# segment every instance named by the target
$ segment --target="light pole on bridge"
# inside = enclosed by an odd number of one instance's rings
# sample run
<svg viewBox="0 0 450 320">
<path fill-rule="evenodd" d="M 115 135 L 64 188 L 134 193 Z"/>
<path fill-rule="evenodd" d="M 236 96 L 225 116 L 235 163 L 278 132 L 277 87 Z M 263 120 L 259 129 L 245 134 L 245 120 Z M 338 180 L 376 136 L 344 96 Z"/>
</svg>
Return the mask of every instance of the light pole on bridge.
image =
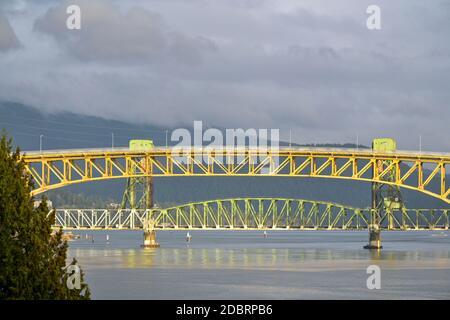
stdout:
<svg viewBox="0 0 450 320">
<path fill-rule="evenodd" d="M 419 135 L 419 153 L 421 156 L 422 152 L 422 135 Z"/>
<path fill-rule="evenodd" d="M 168 130 L 165 130 L 165 134 L 166 144 L 166 148 L 168 148 Z"/>
<path fill-rule="evenodd" d="M 40 153 L 42 153 L 43 143 L 43 139 L 44 135 L 42 134 L 40 134 Z"/>
<path fill-rule="evenodd" d="M 359 152 L 359 134 L 357 131 L 356 136 L 356 148 Z"/>
<path fill-rule="evenodd" d="M 289 146 L 291 149 L 292 145 L 292 129 L 290 129 L 289 132 Z"/>
</svg>

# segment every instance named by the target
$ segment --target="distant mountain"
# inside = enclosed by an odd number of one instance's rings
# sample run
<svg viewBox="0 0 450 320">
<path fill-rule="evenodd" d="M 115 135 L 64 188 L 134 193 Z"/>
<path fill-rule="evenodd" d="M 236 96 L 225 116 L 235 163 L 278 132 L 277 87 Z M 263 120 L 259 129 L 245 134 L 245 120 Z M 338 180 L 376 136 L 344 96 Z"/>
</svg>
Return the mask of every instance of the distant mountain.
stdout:
<svg viewBox="0 0 450 320">
<path fill-rule="evenodd" d="M 130 139 L 152 139 L 156 145 L 165 145 L 166 128 L 162 128 L 132 124 L 119 121 L 108 120 L 97 117 L 79 115 L 74 113 L 65 112 L 57 113 L 46 113 L 42 112 L 37 109 L 15 103 L 4 102 L 0 104 L 0 127 L 5 129 L 14 136 L 14 142 L 21 147 L 22 150 L 39 150 L 40 146 L 40 135 L 43 135 L 42 142 L 42 146 L 44 150 L 77 148 L 95 148 L 110 147 L 114 141 L 115 147 L 123 147 L 127 146 Z"/>
<path fill-rule="evenodd" d="M 314 178 L 282 177 L 159 177 L 154 180 L 155 191 L 154 193 L 155 201 L 161 204 L 208 200 L 212 199 L 238 197 L 275 197 L 298 198 L 336 202 L 365 208 L 370 205 L 371 184 L 362 182 Z M 0 128 L 4 128 L 14 139 L 14 143 L 20 146 L 22 150 L 39 150 L 40 135 L 42 135 L 43 149 L 95 148 L 111 146 L 113 133 L 115 147 L 126 147 L 130 139 L 152 139 L 156 145 L 166 145 L 166 131 L 172 129 L 153 126 L 139 125 L 64 112 L 51 114 L 41 112 L 37 109 L 14 103 L 5 102 L 0 104 Z M 111 180 L 101 182 L 73 185 L 60 190 L 54 190 L 46 193 L 56 206 L 85 207 L 90 205 L 105 206 L 112 202 L 120 202 L 125 184 L 124 180 Z M 443 202 L 417 192 L 401 189 L 408 207 L 448 207 Z M 337 147 L 353 148 L 355 144 L 335 144 L 309 145 L 310 146 Z M 287 142 L 280 142 L 280 146 L 287 146 Z"/>
<path fill-rule="evenodd" d="M 35 108 L 16 103 L 6 102 L 0 102 L 0 127 L 5 129 L 14 136 L 14 142 L 25 151 L 40 150 L 40 139 L 44 150 L 79 148 L 94 148 L 111 147 L 114 143 L 114 147 L 126 147 L 130 139 L 151 139 L 158 146 L 166 146 L 166 131 L 170 134 L 173 128 L 165 128 L 147 125 L 141 125 L 89 116 L 85 116 L 69 112 L 51 113 L 42 112 Z M 351 143 L 341 144 L 311 144 L 303 145 L 292 143 L 291 146 L 326 147 L 337 147 L 350 148 L 357 146 Z M 289 146 L 288 142 L 280 141 L 280 146 Z M 367 148 L 367 146 L 360 145 L 359 148 Z M 192 128 L 185 128 L 189 130 L 192 134 Z M 169 137 L 168 145 L 172 144 Z M 222 132 L 226 130 L 219 128 Z"/>
</svg>

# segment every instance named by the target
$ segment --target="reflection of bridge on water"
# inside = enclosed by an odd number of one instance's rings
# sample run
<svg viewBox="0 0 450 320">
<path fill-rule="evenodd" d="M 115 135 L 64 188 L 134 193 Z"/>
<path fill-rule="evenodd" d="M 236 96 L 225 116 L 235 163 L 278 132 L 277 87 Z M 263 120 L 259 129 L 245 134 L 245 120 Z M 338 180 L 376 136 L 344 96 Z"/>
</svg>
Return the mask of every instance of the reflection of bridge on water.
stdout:
<svg viewBox="0 0 450 320">
<path fill-rule="evenodd" d="M 127 209 L 118 210 L 106 209 L 56 209 L 56 225 L 68 229 L 142 229 L 145 220 L 152 219 L 155 223 L 155 229 L 207 229 L 250 230 L 254 229 L 339 230 L 367 230 L 373 209 L 367 208 L 358 208 L 327 202 L 279 198 L 238 198 L 234 199 L 223 199 L 185 204 L 168 208 L 156 208 L 147 210 Z M 449 228 L 449 217 L 450 209 L 404 209 L 400 210 L 387 210 L 381 218 L 380 223 L 381 228 L 389 230 L 436 230 Z"/>
</svg>

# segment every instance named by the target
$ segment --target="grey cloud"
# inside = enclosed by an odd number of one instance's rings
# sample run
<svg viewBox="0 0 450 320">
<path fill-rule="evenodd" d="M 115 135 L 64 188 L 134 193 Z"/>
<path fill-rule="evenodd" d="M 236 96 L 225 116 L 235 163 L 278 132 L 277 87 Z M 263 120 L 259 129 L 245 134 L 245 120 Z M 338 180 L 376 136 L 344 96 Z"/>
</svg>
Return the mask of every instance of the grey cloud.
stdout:
<svg viewBox="0 0 450 320">
<path fill-rule="evenodd" d="M 312 30 L 316 33 L 324 31 L 329 32 L 331 31 L 336 32 L 340 32 L 346 34 L 354 34 L 361 31 L 361 23 L 350 17 L 340 16 L 322 15 L 310 10 L 303 8 L 301 8 L 293 12 L 287 13 L 283 13 L 276 15 L 276 18 L 283 23 L 290 23 L 297 27 Z"/>
<path fill-rule="evenodd" d="M 419 133 L 438 151 L 450 150 L 448 119 L 450 119 L 450 44 L 447 40 L 450 28 L 449 9 L 436 0 L 426 4 L 419 0 L 378 1 L 382 9 L 382 30 L 371 32 L 365 28 L 365 5 L 370 1 L 348 0 L 343 3 L 329 0 L 312 0 L 299 2 L 295 0 L 234 1 L 159 1 L 151 2 L 133 0 L 129 1 L 79 1 L 84 15 L 82 31 L 70 31 L 65 28 L 65 13 L 62 4 L 43 5 L 33 2 L 40 9 L 34 32 L 21 39 L 27 47 L 14 60 L 0 60 L 0 98 L 41 106 L 50 111 L 64 110 L 116 119 L 170 126 L 191 126 L 193 120 L 202 120 L 213 126 L 229 127 L 280 128 L 282 133 L 292 128 L 295 142 L 352 141 L 358 131 L 362 143 L 368 143 L 372 137 L 391 135 L 398 138 L 401 148 L 415 148 Z"/>
<path fill-rule="evenodd" d="M 23 13 L 26 9 L 26 0 L 7 0 L 9 1 L 4 1 L 0 2 L 0 10 L 6 13 L 16 14 L 19 13 Z"/>
<path fill-rule="evenodd" d="M 14 49 L 20 48 L 21 45 L 16 35 L 7 18 L 0 13 L 0 52 L 5 52 Z"/>
<path fill-rule="evenodd" d="M 297 45 L 293 45 L 288 47 L 288 52 L 294 55 L 302 55 L 304 58 L 305 56 L 310 58 L 316 56 L 318 56 L 324 59 L 335 59 L 339 58 L 339 57 L 336 51 L 331 47 L 319 47 L 317 48 L 305 47 Z"/>
<path fill-rule="evenodd" d="M 171 61 L 197 64 L 201 62 L 201 55 L 203 51 L 213 51 L 216 47 L 212 41 L 203 37 L 192 37 L 169 29 L 160 15 L 140 7 L 134 7 L 123 13 L 116 7 L 110 3 L 101 0 L 96 2 L 85 0 L 67 2 L 51 8 L 35 22 L 35 29 L 50 35 L 69 52 L 81 60 L 102 62 L 157 63 Z M 80 5 L 82 26 L 81 30 L 69 30 L 65 27 L 67 15 L 65 11 L 69 3 Z"/>
</svg>

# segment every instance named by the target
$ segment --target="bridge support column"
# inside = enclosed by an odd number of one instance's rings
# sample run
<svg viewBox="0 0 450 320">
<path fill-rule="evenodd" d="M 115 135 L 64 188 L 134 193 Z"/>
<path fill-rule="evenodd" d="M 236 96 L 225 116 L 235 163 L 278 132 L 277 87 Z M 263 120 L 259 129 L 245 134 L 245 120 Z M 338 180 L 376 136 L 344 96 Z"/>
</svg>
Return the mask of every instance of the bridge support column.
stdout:
<svg viewBox="0 0 450 320">
<path fill-rule="evenodd" d="M 368 227 L 369 235 L 369 244 L 363 247 L 366 249 L 375 249 L 377 250 L 382 249 L 381 242 L 380 211 L 380 205 L 378 205 L 379 200 L 378 199 L 379 195 L 378 190 L 379 184 L 373 184 L 372 191 L 372 208 L 371 212 L 370 223 Z"/>
<path fill-rule="evenodd" d="M 154 230 L 145 230 L 144 233 L 144 239 L 142 247 L 145 248 L 156 248 L 160 247 L 160 244 L 157 242 L 156 237 L 156 231 Z"/>
<path fill-rule="evenodd" d="M 141 245 L 141 247 L 146 248 L 156 248 L 160 247 L 160 246 L 156 239 L 156 235 L 155 224 L 154 220 L 150 219 L 145 219 L 144 224 L 144 238 L 143 245 Z"/>
<path fill-rule="evenodd" d="M 383 248 L 381 245 L 381 232 L 380 228 L 378 224 L 374 224 L 369 226 L 369 244 L 365 246 L 364 245 L 364 249 L 374 249 L 378 250 Z"/>
<path fill-rule="evenodd" d="M 369 244 L 363 247 L 366 249 L 374 249 L 378 250 L 382 248 L 381 244 L 380 225 L 380 211 L 382 210 L 384 203 L 382 192 L 382 185 L 378 183 L 372 183 L 372 205 L 370 217 L 370 222 L 368 226 L 369 236 Z M 373 172 L 373 176 L 376 176 L 376 171 L 380 172 L 383 168 L 383 163 L 378 160 L 374 167 Z"/>
</svg>

